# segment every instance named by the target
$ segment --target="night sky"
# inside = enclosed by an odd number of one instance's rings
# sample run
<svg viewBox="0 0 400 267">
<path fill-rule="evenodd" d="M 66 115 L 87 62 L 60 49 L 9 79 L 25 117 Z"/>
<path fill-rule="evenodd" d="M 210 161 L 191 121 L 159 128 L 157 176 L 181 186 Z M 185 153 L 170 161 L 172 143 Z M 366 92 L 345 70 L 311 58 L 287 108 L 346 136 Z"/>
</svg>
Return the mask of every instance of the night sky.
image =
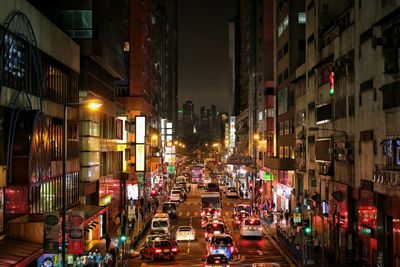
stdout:
<svg viewBox="0 0 400 267">
<path fill-rule="evenodd" d="M 205 105 L 208 107 L 212 104 L 216 105 L 219 111 L 228 111 L 228 105 L 227 97 L 228 87 L 228 21 L 235 16 L 235 0 L 178 0 L 178 81 L 179 107 L 187 100 L 192 100 L 197 113 L 200 106 Z"/>
</svg>

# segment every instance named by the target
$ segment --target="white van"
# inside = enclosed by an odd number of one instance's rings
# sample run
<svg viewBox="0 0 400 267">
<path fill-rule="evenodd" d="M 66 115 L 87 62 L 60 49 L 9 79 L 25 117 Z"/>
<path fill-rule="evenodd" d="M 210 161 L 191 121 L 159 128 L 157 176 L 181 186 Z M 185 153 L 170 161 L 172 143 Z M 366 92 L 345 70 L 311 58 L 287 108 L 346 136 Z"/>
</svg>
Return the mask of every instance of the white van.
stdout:
<svg viewBox="0 0 400 267">
<path fill-rule="evenodd" d="M 161 217 L 154 217 L 151 222 L 151 229 L 154 230 L 163 230 L 169 233 L 170 227 L 170 223 L 169 218 Z"/>
</svg>

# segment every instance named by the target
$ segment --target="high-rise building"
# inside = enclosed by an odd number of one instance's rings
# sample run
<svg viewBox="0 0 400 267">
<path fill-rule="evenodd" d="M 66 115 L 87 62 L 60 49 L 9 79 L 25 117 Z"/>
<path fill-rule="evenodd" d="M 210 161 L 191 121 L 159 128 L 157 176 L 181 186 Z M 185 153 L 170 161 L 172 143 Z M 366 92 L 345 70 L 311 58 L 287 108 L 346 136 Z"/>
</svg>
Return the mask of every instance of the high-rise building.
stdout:
<svg viewBox="0 0 400 267">
<path fill-rule="evenodd" d="M 37 216 L 53 211 L 57 217 L 62 207 L 63 154 L 62 150 L 63 142 L 64 105 L 68 103 L 77 103 L 79 99 L 78 82 L 81 69 L 79 47 L 71 38 L 66 35 L 53 23 L 25 0 L 15 1 L 1 1 L 0 6 L 0 30 L 1 34 L 0 47 L 2 54 L 0 69 L 0 172 L 0 232 L 2 250 L 0 260 L 7 266 L 22 266 L 35 265 L 34 261 L 43 254 L 43 236 L 36 233 L 43 233 L 43 224 L 37 223 Z M 79 135 L 78 131 L 79 111 L 78 106 L 71 106 L 68 111 L 67 159 L 66 190 L 65 200 L 68 208 L 79 205 Z M 48 250 L 58 251 L 58 239 Z M 86 227 L 90 222 L 85 219 L 83 223 Z M 103 208 L 97 207 L 100 213 Z"/>
<path fill-rule="evenodd" d="M 305 61 L 305 21 L 304 19 L 305 1 L 296 1 L 276 0 L 274 3 L 274 30 L 276 38 L 274 41 L 274 56 L 276 103 L 275 117 L 276 121 L 276 139 L 275 150 L 272 157 L 267 157 L 265 166 L 272 171 L 272 173 L 275 178 L 274 185 L 273 200 L 277 205 L 278 209 L 287 210 L 291 210 L 297 205 L 296 200 L 293 195 L 284 193 L 293 191 L 295 178 L 295 145 L 296 141 L 294 128 L 295 116 L 295 110 L 294 87 L 291 81 L 295 79 L 295 70 Z"/>
</svg>

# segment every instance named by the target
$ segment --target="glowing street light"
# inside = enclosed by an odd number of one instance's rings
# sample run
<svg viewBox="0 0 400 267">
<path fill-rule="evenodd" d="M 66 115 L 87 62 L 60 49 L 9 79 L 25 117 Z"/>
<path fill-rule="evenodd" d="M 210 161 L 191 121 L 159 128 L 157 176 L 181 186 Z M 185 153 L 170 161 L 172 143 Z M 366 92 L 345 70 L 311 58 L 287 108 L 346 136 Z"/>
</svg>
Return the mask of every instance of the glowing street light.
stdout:
<svg viewBox="0 0 400 267">
<path fill-rule="evenodd" d="M 158 139 L 158 135 L 157 134 L 153 134 L 151 137 L 152 140 L 157 140 Z"/>
<path fill-rule="evenodd" d="M 253 138 L 256 140 L 259 140 L 260 136 L 259 138 L 259 134 L 254 134 Z"/>
</svg>

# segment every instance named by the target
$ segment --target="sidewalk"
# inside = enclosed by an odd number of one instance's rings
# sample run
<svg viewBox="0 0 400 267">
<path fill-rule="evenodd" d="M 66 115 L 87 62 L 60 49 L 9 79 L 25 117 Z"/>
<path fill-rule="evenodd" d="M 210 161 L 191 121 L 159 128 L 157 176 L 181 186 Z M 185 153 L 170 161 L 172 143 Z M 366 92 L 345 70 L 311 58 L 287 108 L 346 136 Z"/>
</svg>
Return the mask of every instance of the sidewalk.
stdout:
<svg viewBox="0 0 400 267">
<path fill-rule="evenodd" d="M 296 246 L 296 242 L 290 239 L 289 234 L 291 230 L 291 226 L 287 226 L 284 219 L 277 228 L 277 223 L 276 216 L 274 216 L 274 222 L 270 223 L 264 216 L 260 216 L 262 222 L 267 232 L 285 254 L 293 261 L 296 266 L 304 266 L 317 267 L 323 266 L 322 259 L 322 249 L 320 248 L 316 252 L 313 246 L 309 247 L 312 256 L 310 257 L 314 260 L 314 264 L 305 264 L 303 260 L 303 251 L 300 250 L 300 246 Z M 328 251 L 325 251 L 325 256 L 324 267 L 336 267 L 349 266 L 347 265 L 342 265 L 337 262 L 327 261 L 327 257 Z M 294 240 L 298 240 L 297 236 Z"/>
</svg>

